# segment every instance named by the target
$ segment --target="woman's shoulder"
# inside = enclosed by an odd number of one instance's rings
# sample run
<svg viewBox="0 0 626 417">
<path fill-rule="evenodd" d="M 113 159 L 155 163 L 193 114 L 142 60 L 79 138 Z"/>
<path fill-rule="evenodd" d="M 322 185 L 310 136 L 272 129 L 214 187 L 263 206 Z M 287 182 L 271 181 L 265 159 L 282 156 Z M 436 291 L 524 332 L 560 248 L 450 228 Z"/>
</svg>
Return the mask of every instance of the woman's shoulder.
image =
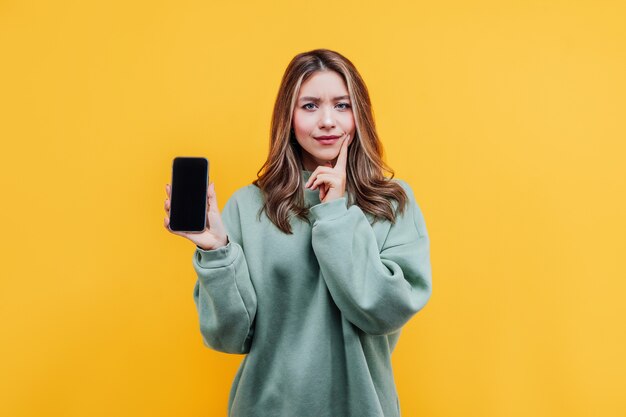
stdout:
<svg viewBox="0 0 626 417">
<path fill-rule="evenodd" d="M 411 217 L 414 222 L 419 233 L 420 237 L 426 236 L 428 232 L 426 228 L 424 216 L 420 203 L 418 202 L 412 187 L 407 181 L 399 178 L 390 179 L 396 182 L 402 186 L 407 195 L 408 199 L 408 209 L 405 215 Z M 397 208 L 397 202 L 393 201 L 394 209 Z"/>
<path fill-rule="evenodd" d="M 409 199 L 413 200 L 415 199 L 412 187 L 410 185 L 406 180 L 400 178 L 396 178 L 396 177 L 392 178 L 385 176 L 385 179 L 388 181 L 398 183 L 405 191 L 406 192 Z"/>
<path fill-rule="evenodd" d="M 233 192 L 230 197 L 229 200 L 236 202 L 240 205 L 245 207 L 249 207 L 251 203 L 262 200 L 262 194 L 260 189 L 254 184 L 251 183 L 240 187 Z"/>
</svg>

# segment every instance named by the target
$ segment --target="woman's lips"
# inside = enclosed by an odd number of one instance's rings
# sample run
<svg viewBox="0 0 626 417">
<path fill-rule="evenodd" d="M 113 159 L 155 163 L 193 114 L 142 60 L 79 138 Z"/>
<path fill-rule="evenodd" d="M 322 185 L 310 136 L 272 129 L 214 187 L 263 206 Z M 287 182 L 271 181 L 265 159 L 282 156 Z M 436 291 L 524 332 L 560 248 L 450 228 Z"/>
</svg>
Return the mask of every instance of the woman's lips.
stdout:
<svg viewBox="0 0 626 417">
<path fill-rule="evenodd" d="M 339 136 L 333 135 L 331 136 L 324 136 L 316 137 L 315 139 L 322 144 L 327 145 L 333 144 L 341 137 Z"/>
</svg>

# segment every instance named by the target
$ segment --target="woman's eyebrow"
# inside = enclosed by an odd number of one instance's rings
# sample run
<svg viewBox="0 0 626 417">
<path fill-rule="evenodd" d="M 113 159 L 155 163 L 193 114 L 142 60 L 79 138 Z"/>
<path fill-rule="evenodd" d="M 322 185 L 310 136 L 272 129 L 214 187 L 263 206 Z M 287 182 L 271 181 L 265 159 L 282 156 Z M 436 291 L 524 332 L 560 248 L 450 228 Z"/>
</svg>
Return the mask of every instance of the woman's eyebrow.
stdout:
<svg viewBox="0 0 626 417">
<path fill-rule="evenodd" d="M 321 98 L 317 97 L 310 96 L 300 97 L 299 101 L 308 101 L 319 102 Z M 350 98 L 349 95 L 344 95 L 342 96 L 334 97 L 334 100 L 348 99 Z"/>
</svg>

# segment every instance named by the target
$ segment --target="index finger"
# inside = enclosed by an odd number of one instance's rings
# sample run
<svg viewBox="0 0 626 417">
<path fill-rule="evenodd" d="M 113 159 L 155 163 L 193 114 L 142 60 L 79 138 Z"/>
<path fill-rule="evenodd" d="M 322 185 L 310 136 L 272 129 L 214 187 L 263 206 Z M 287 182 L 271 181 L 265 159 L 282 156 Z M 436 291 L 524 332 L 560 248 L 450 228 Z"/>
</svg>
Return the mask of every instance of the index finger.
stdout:
<svg viewBox="0 0 626 417">
<path fill-rule="evenodd" d="M 336 168 L 340 169 L 341 171 L 345 172 L 347 159 L 347 154 L 348 144 L 350 139 L 350 135 L 348 134 L 344 139 L 342 143 L 335 167 Z"/>
</svg>

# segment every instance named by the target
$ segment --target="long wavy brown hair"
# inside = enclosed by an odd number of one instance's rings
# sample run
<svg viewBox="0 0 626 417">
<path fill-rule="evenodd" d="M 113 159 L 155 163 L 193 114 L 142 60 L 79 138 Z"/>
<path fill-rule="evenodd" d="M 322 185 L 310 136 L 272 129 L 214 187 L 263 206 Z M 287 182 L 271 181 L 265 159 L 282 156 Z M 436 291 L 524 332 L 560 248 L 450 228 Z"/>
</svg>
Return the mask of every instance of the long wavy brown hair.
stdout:
<svg viewBox="0 0 626 417">
<path fill-rule="evenodd" d="M 371 103 L 368 90 L 361 76 L 351 61 L 337 52 L 326 49 L 315 49 L 295 56 L 288 65 L 283 76 L 274 106 L 270 132 L 270 150 L 266 161 L 257 173 L 257 179 L 251 182 L 262 190 L 264 197 L 263 207 L 259 211 L 259 216 L 264 209 L 268 217 L 277 227 L 286 233 L 292 234 L 289 216 L 294 215 L 308 222 L 309 209 L 305 205 L 304 195 L 302 150 L 296 139 L 292 130 L 292 117 L 301 85 L 317 71 L 334 71 L 342 77 L 349 91 L 356 128 L 355 136 L 348 148 L 346 175 L 346 192 L 348 205 L 358 205 L 363 211 L 374 215 L 374 223 L 381 217 L 395 223 L 396 214 L 391 199 L 397 200 L 399 213 L 404 211 L 408 198 L 402 186 L 393 180 L 395 172 L 382 160 L 383 148 L 377 132 Z M 390 177 L 385 177 L 384 172 L 390 173 Z"/>
</svg>

